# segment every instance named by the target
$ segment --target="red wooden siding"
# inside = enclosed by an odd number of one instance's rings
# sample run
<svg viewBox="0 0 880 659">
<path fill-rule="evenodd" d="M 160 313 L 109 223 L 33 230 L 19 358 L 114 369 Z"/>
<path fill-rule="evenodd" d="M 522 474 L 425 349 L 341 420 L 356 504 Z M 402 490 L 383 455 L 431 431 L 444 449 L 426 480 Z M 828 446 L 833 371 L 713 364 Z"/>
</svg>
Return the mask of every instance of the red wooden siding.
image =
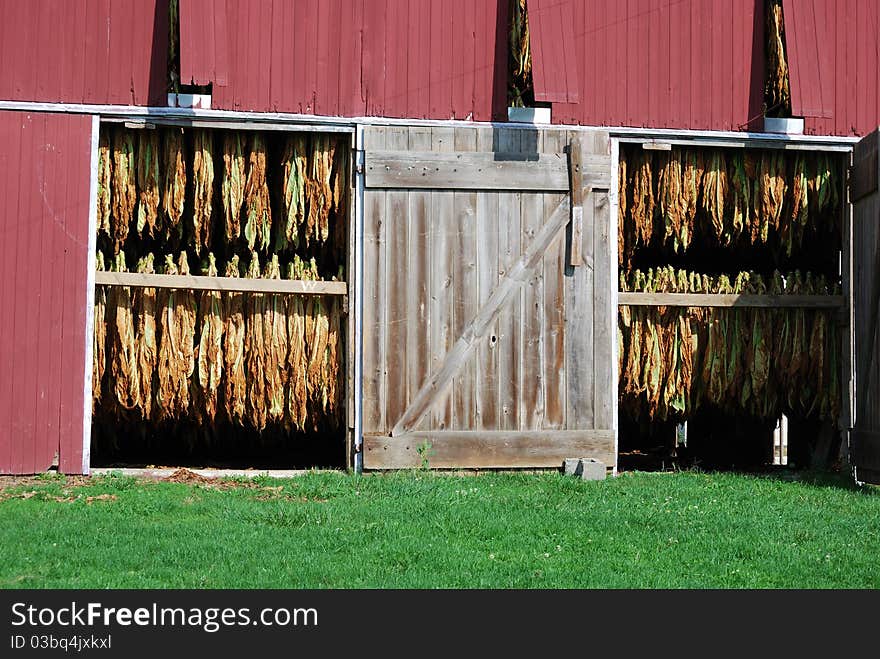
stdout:
<svg viewBox="0 0 880 659">
<path fill-rule="evenodd" d="M 527 5 L 528 10 L 533 79 L 536 102 L 563 102 L 578 103 L 579 82 L 577 54 L 573 25 L 573 3 L 569 0 L 528 0 Z"/>
<path fill-rule="evenodd" d="M 90 174 L 92 117 L 0 111 L 0 204 L 0 402 L 0 473 L 34 473 L 46 471 L 59 451 L 61 470 L 67 473 L 82 473 L 84 401 Z"/>
<path fill-rule="evenodd" d="M 655 128 L 741 130 L 760 122 L 762 114 L 764 66 L 762 2 L 754 0 L 596 0 L 574 3 L 574 28 L 580 79 L 580 102 L 553 104 L 553 122 Z"/>
<path fill-rule="evenodd" d="M 0 0 L 0 99 L 9 100 L 109 104 L 166 105 L 168 0 Z"/>
<path fill-rule="evenodd" d="M 181 63 L 184 82 L 213 82 L 213 106 L 222 109 L 292 112 L 334 116 L 503 119 L 506 111 L 508 0 L 181 0 Z M 528 0 L 532 8 L 536 80 L 539 98 L 567 97 L 553 106 L 555 123 L 659 128 L 733 130 L 761 127 L 764 68 L 763 0 Z M 0 100 L 164 106 L 167 74 L 167 0 L 0 0 Z M 864 135 L 880 122 L 878 47 L 878 3 L 874 0 L 786 0 L 795 108 L 807 116 L 805 130 L 811 134 Z"/>
<path fill-rule="evenodd" d="M 226 0 L 225 4 L 200 0 L 181 0 L 181 62 L 183 82 L 214 83 L 212 107 L 221 109 L 288 112 L 327 115 L 489 120 L 506 116 L 507 0 Z M 228 73 L 226 85 L 220 80 Z"/>
<path fill-rule="evenodd" d="M 180 74 L 182 84 L 204 85 L 211 82 L 216 86 L 226 86 L 228 79 L 228 35 L 225 4 L 209 0 L 180 0 L 179 4 L 181 68 Z"/>
<path fill-rule="evenodd" d="M 787 31 L 792 20 L 797 31 L 797 47 L 810 48 L 804 42 L 812 38 L 818 40 L 820 78 L 818 88 L 822 94 L 822 109 L 827 116 L 806 116 L 805 121 L 805 133 L 821 135 L 866 135 L 880 124 L 880 34 L 878 20 L 879 9 L 876 0 L 805 0 L 783 5 Z M 797 82 L 791 77 L 793 102 L 799 95 L 809 97 L 817 93 L 814 79 L 801 77 Z M 800 34 L 801 13 L 809 17 L 810 11 L 815 13 L 816 35 Z"/>
<path fill-rule="evenodd" d="M 802 0 L 798 2 L 783 0 L 783 6 L 787 57 L 789 65 L 792 109 L 793 116 L 830 118 L 833 113 L 833 82 L 831 78 L 830 65 L 831 55 L 822 3 L 814 0 Z"/>
</svg>

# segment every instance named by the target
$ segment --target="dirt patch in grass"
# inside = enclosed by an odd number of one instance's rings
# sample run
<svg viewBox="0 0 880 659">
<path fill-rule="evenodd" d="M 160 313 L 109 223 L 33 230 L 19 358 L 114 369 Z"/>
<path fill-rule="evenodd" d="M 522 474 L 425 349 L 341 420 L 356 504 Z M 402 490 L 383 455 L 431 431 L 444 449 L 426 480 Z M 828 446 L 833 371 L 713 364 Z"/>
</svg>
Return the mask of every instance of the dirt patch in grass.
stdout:
<svg viewBox="0 0 880 659">
<path fill-rule="evenodd" d="M 284 486 L 268 486 L 262 485 L 252 480 L 245 480 L 221 478 L 212 478 L 206 477 L 185 468 L 176 469 L 170 476 L 158 479 L 161 482 L 166 482 L 190 485 L 204 489 L 226 491 L 224 490 L 242 489 L 254 491 L 256 501 L 272 501 L 276 500 L 293 501 L 303 503 L 314 502 L 325 503 L 327 499 L 310 498 L 303 496 L 297 496 L 284 493 Z"/>
<path fill-rule="evenodd" d="M 208 485 L 206 484 L 216 485 L 219 479 L 213 479 L 202 476 L 186 468 L 179 468 L 170 475 L 166 477 L 157 480 L 164 482 L 177 483 L 195 485 Z"/>
<path fill-rule="evenodd" d="M 176 483 L 190 485 L 208 489 L 222 490 L 239 489 L 270 490 L 277 489 L 261 486 L 252 480 L 223 478 L 214 477 L 214 478 L 204 476 L 185 468 L 178 468 L 171 475 L 157 479 L 160 482 Z M 284 488 L 277 486 L 278 491 Z"/>
<path fill-rule="evenodd" d="M 44 475 L 18 476 L 0 476 L 0 491 L 26 486 L 43 486 L 55 483 L 60 484 L 66 487 L 82 487 L 94 485 L 95 481 L 89 477 L 85 476 L 67 476 L 59 475 L 55 477 Z"/>
<path fill-rule="evenodd" d="M 106 479 L 99 477 L 77 476 L 48 476 L 44 474 L 31 476 L 0 476 L 0 503 L 8 500 L 19 499 L 24 500 L 33 499 L 40 501 L 63 503 L 72 503 L 82 500 L 88 504 L 117 501 L 118 496 L 114 494 L 87 495 L 82 493 L 75 492 L 73 488 L 85 488 L 107 483 Z M 242 478 L 207 477 L 185 468 L 179 468 L 166 477 L 144 476 L 135 478 L 139 484 L 146 485 L 161 483 L 183 484 L 198 490 L 225 491 L 236 490 L 247 490 L 257 501 L 287 501 L 301 503 L 326 503 L 328 498 L 311 497 L 285 492 L 285 487 L 281 485 L 266 485 L 252 479 Z M 62 488 L 59 493 L 57 487 Z"/>
<path fill-rule="evenodd" d="M 91 496 L 86 496 L 79 494 L 73 494 L 66 488 L 61 495 L 56 495 L 43 490 L 29 490 L 17 492 L 11 492 L 7 489 L 0 492 L 0 502 L 12 499 L 20 499 L 25 500 L 34 498 L 39 501 L 47 501 L 61 503 L 73 503 L 80 500 L 83 500 L 90 505 L 97 502 L 117 501 L 118 497 L 114 494 L 103 494 Z"/>
</svg>

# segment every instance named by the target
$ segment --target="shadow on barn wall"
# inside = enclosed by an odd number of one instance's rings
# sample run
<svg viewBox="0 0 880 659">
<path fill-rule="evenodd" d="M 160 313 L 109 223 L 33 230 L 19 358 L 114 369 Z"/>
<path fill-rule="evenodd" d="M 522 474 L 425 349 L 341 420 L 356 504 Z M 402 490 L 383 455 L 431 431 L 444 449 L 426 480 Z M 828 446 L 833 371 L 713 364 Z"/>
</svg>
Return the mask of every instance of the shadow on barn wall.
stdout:
<svg viewBox="0 0 880 659">
<path fill-rule="evenodd" d="M 167 105 L 167 94 L 169 74 L 168 52 L 169 46 L 169 0 L 155 0 L 154 24 L 150 62 L 148 105 L 156 107 L 163 107 Z"/>
<path fill-rule="evenodd" d="M 750 79 L 750 91 L 748 115 L 749 119 L 746 125 L 739 128 L 754 132 L 763 132 L 764 92 L 766 74 L 765 35 L 765 0 L 755 0 L 753 39 Z"/>
</svg>

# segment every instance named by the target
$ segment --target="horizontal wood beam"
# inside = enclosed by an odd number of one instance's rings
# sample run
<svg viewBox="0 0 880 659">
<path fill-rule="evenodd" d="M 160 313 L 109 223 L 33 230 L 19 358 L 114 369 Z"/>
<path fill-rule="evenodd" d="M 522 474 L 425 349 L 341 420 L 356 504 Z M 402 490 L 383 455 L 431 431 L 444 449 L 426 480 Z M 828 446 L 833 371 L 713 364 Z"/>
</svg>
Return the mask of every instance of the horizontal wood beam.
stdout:
<svg viewBox="0 0 880 659">
<path fill-rule="evenodd" d="M 433 152 L 367 151 L 365 155 L 365 184 L 367 188 L 405 188 L 541 191 L 567 192 L 569 188 L 568 158 L 565 153 L 539 154 L 484 152 Z M 609 155 L 583 154 L 582 158 L 583 186 L 597 189 L 609 190 L 611 178 L 611 161 Z"/>
<path fill-rule="evenodd" d="M 275 293 L 315 295 L 347 295 L 347 283 L 336 281 L 318 281 L 221 277 L 98 271 L 95 274 L 95 285 L 156 288 L 232 292 Z"/>
<path fill-rule="evenodd" d="M 792 307 L 801 308 L 845 308 L 845 297 L 834 295 L 771 295 L 731 294 L 698 294 L 664 293 L 618 292 L 618 306 L 669 306 L 692 307 L 749 307 L 772 308 Z"/>
<path fill-rule="evenodd" d="M 424 453 L 430 468 L 561 468 L 564 458 L 590 457 L 604 462 L 609 468 L 614 466 L 614 430 L 538 431 L 422 431 L 412 432 L 396 437 L 369 435 L 364 437 L 364 468 L 369 469 L 401 469 L 422 467 L 423 456 L 418 450 L 426 446 Z"/>
</svg>

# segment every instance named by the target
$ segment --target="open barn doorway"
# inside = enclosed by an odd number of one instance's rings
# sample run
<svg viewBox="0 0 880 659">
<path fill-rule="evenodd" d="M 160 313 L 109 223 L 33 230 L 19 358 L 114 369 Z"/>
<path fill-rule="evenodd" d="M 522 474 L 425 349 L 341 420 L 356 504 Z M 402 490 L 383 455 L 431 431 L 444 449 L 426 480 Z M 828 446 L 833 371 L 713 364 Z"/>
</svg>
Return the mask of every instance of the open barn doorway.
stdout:
<svg viewBox="0 0 880 659">
<path fill-rule="evenodd" d="M 849 425 L 847 301 L 849 252 L 846 185 L 847 152 L 679 144 L 621 143 L 619 163 L 618 301 L 619 439 L 621 468 L 661 468 L 678 467 L 763 469 L 782 464 L 798 468 L 826 466 L 835 459 L 842 432 Z"/>
<path fill-rule="evenodd" d="M 351 268 L 349 229 L 353 201 L 352 176 L 353 132 L 335 127 L 201 124 L 188 122 L 102 122 L 98 150 L 91 445 L 91 467 L 154 466 L 279 469 L 347 466 L 349 461 L 350 347 L 348 278 Z"/>
</svg>

